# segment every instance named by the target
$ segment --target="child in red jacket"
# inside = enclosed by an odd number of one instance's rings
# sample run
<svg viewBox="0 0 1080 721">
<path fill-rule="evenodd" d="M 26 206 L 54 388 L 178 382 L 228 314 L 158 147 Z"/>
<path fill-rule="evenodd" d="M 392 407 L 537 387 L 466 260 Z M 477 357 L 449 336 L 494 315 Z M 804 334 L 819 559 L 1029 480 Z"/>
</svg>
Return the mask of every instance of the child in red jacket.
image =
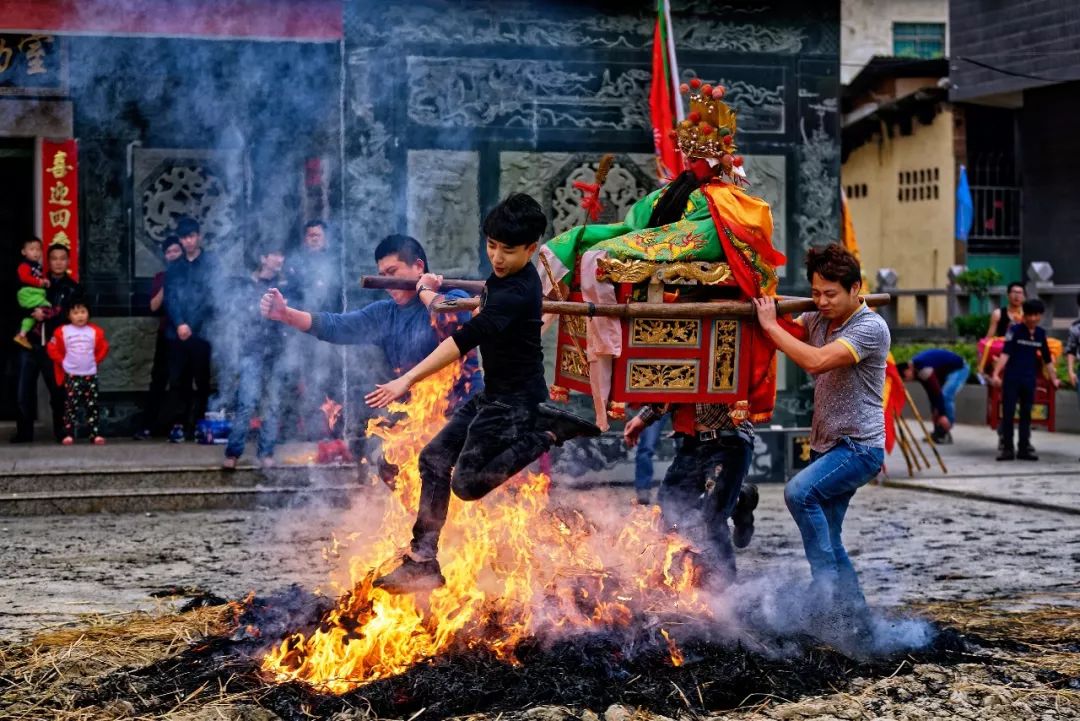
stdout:
<svg viewBox="0 0 1080 721">
<path fill-rule="evenodd" d="M 47 347 L 48 354 L 54 361 L 57 384 L 65 388 L 64 422 L 65 436 L 61 442 L 65 445 L 73 445 L 76 416 L 80 406 L 85 412 L 85 417 L 94 444 L 103 445 L 106 441 L 99 433 L 98 392 L 97 368 L 108 353 L 108 344 L 101 328 L 89 322 L 90 312 L 85 298 L 72 298 L 68 311 L 69 323 L 57 329 Z"/>
</svg>

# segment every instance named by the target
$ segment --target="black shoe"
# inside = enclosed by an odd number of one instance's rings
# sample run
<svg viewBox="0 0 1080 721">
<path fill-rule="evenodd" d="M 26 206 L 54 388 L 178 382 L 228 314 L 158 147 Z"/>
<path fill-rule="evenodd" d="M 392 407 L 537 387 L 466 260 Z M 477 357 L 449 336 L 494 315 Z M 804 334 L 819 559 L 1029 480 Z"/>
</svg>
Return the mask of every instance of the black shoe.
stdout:
<svg viewBox="0 0 1080 721">
<path fill-rule="evenodd" d="M 732 516 L 734 528 L 732 536 L 732 542 L 736 548 L 745 548 L 750 544 L 754 531 L 754 517 L 753 512 L 759 503 L 759 493 L 756 485 L 752 483 L 744 483 L 740 490 L 735 510 Z"/>
<path fill-rule="evenodd" d="M 1024 448 L 1019 451 L 1016 457 L 1020 460 L 1029 461 L 1036 461 L 1040 459 L 1035 453 L 1033 448 L 1027 447 L 1029 448 Z"/>
<path fill-rule="evenodd" d="M 33 443 L 33 438 L 21 435 L 15 435 L 9 438 L 9 442 L 13 444 Z"/>
<path fill-rule="evenodd" d="M 373 587 L 381 589 L 392 595 L 399 595 L 423 591 L 429 591 L 445 585 L 445 580 L 437 560 L 415 561 L 409 555 L 405 555 L 400 566 L 393 571 L 374 580 Z"/>
<path fill-rule="evenodd" d="M 581 437 L 596 437 L 602 434 L 600 428 L 594 424 L 571 413 L 542 403 L 538 408 L 537 430 L 554 434 L 554 445 L 561 445 L 566 441 Z"/>
<path fill-rule="evenodd" d="M 1013 449 L 1009 448 L 1003 448 L 999 453 L 996 459 L 998 461 L 1011 461 L 1015 459 L 1015 455 Z"/>
<path fill-rule="evenodd" d="M 953 439 L 950 431 L 945 431 L 941 436 L 940 440 L 935 441 L 940 445 L 949 445 L 953 444 Z"/>
</svg>

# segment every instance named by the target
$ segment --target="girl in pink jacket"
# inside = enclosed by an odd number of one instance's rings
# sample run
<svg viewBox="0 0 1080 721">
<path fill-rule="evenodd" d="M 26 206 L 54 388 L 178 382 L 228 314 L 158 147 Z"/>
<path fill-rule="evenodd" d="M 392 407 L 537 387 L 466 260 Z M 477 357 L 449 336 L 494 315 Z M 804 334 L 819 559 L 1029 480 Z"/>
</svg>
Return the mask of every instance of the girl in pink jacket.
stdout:
<svg viewBox="0 0 1080 721">
<path fill-rule="evenodd" d="M 89 322 L 90 312 L 85 299 L 76 298 L 71 301 L 68 312 L 69 323 L 57 328 L 47 347 L 48 354 L 54 361 L 57 384 L 65 388 L 64 420 L 65 436 L 61 442 L 65 445 L 73 445 L 76 418 L 80 407 L 84 410 L 87 424 L 94 444 L 102 445 L 106 442 L 99 432 L 98 391 L 97 368 L 107 354 L 109 347 L 101 328 Z"/>
</svg>

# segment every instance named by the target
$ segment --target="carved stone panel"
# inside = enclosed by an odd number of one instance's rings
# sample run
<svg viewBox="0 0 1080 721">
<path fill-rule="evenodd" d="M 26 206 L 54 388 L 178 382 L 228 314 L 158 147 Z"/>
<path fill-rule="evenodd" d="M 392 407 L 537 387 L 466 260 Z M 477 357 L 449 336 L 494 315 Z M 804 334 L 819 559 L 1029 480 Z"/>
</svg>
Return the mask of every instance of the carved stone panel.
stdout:
<svg viewBox="0 0 1080 721">
<path fill-rule="evenodd" d="M 479 169 L 479 154 L 474 151 L 409 150 L 407 163 L 408 173 L 407 207 L 408 211 L 408 233 L 423 243 L 431 266 L 437 272 L 451 277 L 472 276 L 476 274 L 479 263 L 480 218 L 478 183 Z"/>
<path fill-rule="evenodd" d="M 221 151 L 178 149 L 153 149 L 136 147 L 133 151 L 135 258 L 134 277 L 148 277 L 162 269 L 161 242 L 175 230 L 178 219 L 186 215 L 197 219 L 202 227 L 203 247 L 232 258 L 243 259 L 240 234 L 243 205 L 243 178 L 241 153 L 234 151 Z"/>
<path fill-rule="evenodd" d="M 512 58 L 436 57 L 409 56 L 407 60 L 408 78 L 408 115 L 411 122 L 419 126 L 446 128 L 500 128 L 602 130 L 644 130 L 650 128 L 648 113 L 649 70 L 638 65 L 611 62 L 599 67 L 596 63 Z"/>
<path fill-rule="evenodd" d="M 581 191 L 573 187 L 574 181 L 593 182 L 600 154 L 568 153 L 544 153 L 509 151 L 500 154 L 500 197 L 513 192 L 526 192 L 537 198 L 551 222 L 554 235 L 586 222 L 587 212 L 580 207 Z M 655 188 L 655 160 L 652 154 L 635 153 L 616 155 L 614 164 L 601 191 L 601 200 L 604 210 L 598 222 L 614 222 L 622 219 L 632 204 Z"/>
</svg>

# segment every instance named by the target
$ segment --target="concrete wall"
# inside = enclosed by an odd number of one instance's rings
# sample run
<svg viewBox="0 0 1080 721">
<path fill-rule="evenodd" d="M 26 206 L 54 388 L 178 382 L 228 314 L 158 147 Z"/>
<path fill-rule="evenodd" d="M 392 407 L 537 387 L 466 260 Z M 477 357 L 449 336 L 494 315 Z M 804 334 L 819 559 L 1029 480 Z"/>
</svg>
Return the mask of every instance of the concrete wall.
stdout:
<svg viewBox="0 0 1080 721">
<path fill-rule="evenodd" d="M 841 170 L 841 186 L 866 185 L 865 197 L 849 196 L 848 200 L 865 274 L 871 282 L 880 268 L 887 267 L 897 270 L 900 288 L 944 287 L 948 268 L 953 262 L 955 164 L 953 158 L 953 111 L 947 107 L 936 115 L 929 126 L 914 120 L 911 135 L 884 133 L 850 153 Z M 943 297 L 931 301 L 929 323 L 938 326 L 946 325 L 946 305 Z M 909 184 L 901 182 L 900 173 L 927 171 L 938 172 L 937 180 Z M 937 199 L 899 200 L 898 195 L 913 186 L 916 192 L 937 187 Z M 899 308 L 900 323 L 906 324 L 914 320 L 914 305 L 903 298 Z"/>
<path fill-rule="evenodd" d="M 946 23 L 948 19 L 948 0 L 841 0 L 841 82 L 846 85 L 874 55 L 893 56 L 893 22 L 925 22 Z M 948 49 L 948 27 L 946 33 L 946 43 Z"/>
</svg>

